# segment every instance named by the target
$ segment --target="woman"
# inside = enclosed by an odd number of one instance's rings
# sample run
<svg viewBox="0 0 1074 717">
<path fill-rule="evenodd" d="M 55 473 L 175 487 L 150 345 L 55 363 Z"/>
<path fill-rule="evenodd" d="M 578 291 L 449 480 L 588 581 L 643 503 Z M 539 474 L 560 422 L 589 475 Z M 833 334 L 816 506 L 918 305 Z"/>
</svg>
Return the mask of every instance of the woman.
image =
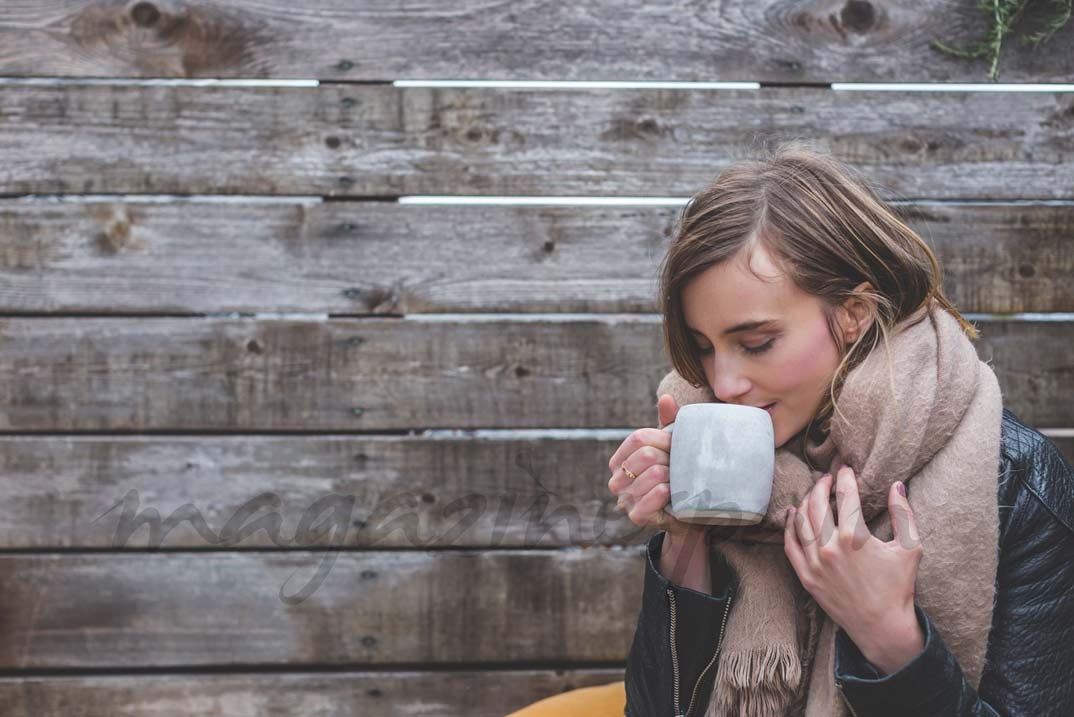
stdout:
<svg viewBox="0 0 1074 717">
<path fill-rule="evenodd" d="M 734 529 L 681 523 L 667 513 L 670 434 L 644 427 L 633 432 L 611 456 L 609 488 L 634 523 L 662 528 L 649 540 L 642 602 L 624 682 L 565 693 L 514 714 L 607 714 L 652 715 L 1074 715 L 1074 472 L 1052 443 L 1003 408 L 995 376 L 971 346 L 977 332 L 942 295 L 936 257 L 852 168 L 806 146 L 788 142 L 766 159 L 737 163 L 688 203 L 663 266 L 661 288 L 665 338 L 674 369 L 658 387 L 659 425 L 666 425 L 685 402 L 718 401 L 768 408 L 773 422 L 777 457 L 772 502 L 760 525 Z"/>
</svg>

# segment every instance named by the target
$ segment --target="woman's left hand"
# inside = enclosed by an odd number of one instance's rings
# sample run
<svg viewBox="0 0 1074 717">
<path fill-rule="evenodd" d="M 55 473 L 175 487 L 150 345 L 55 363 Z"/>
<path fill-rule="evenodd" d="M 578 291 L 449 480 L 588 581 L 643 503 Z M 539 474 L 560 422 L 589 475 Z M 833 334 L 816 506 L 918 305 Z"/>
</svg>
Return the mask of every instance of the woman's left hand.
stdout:
<svg viewBox="0 0 1074 717">
<path fill-rule="evenodd" d="M 844 465 L 838 469 L 835 481 L 837 525 L 829 505 L 833 478 L 827 473 L 816 482 L 798 510 L 788 509 L 784 537 L 785 552 L 801 583 L 833 621 L 843 629 L 869 662 L 885 674 L 898 671 L 924 648 L 924 636 L 914 610 L 914 594 L 917 571 L 923 552 L 915 521 L 907 499 L 897 491 L 901 483 L 893 483 L 888 493 L 888 507 L 894 532 L 894 539 L 885 543 L 872 535 L 862 516 L 857 481 L 853 469 Z"/>
</svg>

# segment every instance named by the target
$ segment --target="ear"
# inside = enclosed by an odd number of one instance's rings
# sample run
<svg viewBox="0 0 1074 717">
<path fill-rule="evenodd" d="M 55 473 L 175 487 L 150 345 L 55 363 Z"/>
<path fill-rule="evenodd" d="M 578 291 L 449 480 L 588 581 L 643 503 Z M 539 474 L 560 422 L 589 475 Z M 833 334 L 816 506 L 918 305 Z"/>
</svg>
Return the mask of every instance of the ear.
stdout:
<svg viewBox="0 0 1074 717">
<path fill-rule="evenodd" d="M 874 312 L 873 305 L 865 293 L 873 288 L 869 281 L 865 281 L 854 287 L 852 295 L 844 301 L 840 308 L 840 325 L 846 344 L 851 344 L 871 327 L 874 319 Z"/>
</svg>

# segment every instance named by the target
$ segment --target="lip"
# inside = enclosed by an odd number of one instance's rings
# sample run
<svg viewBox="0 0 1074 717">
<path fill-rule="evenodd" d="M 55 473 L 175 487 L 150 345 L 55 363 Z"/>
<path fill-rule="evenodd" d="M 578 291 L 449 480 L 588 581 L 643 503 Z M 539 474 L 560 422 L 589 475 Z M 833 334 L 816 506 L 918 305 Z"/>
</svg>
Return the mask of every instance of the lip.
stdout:
<svg viewBox="0 0 1074 717">
<path fill-rule="evenodd" d="M 770 415 L 771 415 L 777 402 L 773 402 L 773 403 L 760 407 L 761 408 L 766 411 L 770 413 Z"/>
</svg>

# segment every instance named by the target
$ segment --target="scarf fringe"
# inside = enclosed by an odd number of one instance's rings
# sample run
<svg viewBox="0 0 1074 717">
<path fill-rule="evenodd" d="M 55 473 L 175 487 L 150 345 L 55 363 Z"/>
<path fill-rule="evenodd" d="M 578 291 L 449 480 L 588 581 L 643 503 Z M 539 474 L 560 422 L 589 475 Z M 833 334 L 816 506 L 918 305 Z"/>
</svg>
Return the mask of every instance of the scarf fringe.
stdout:
<svg viewBox="0 0 1074 717">
<path fill-rule="evenodd" d="M 718 668 L 722 684 L 730 689 L 717 689 L 715 702 L 716 712 L 708 711 L 708 715 L 746 715 L 762 717 L 782 717 L 785 713 L 787 706 L 793 702 L 802 677 L 800 660 L 796 649 L 786 645 L 774 645 L 759 649 L 741 650 L 721 655 Z"/>
</svg>

